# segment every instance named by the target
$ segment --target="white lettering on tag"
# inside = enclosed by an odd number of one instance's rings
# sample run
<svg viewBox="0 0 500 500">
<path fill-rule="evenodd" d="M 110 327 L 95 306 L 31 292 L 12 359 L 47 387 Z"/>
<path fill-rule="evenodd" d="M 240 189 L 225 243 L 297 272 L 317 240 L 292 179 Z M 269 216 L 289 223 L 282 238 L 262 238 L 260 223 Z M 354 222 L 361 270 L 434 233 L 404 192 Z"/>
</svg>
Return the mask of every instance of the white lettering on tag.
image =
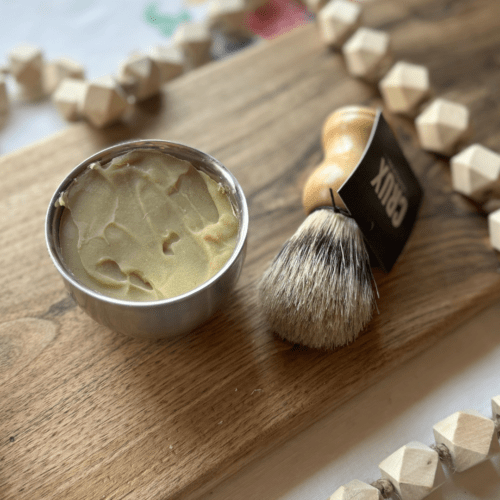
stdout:
<svg viewBox="0 0 500 500">
<path fill-rule="evenodd" d="M 370 183 L 373 187 L 383 207 L 384 207 L 393 227 L 398 228 L 402 222 L 407 211 L 408 205 L 408 201 L 403 192 L 403 187 L 399 185 L 394 175 L 390 170 L 390 167 L 385 158 L 383 157 L 380 164 L 379 173 L 372 179 Z"/>
</svg>

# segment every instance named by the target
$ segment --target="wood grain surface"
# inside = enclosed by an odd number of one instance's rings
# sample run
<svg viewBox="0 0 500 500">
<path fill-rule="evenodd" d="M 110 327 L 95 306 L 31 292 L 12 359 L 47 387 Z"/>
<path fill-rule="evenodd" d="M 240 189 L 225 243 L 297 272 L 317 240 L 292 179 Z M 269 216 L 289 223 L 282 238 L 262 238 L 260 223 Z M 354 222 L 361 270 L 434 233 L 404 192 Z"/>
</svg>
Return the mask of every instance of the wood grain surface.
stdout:
<svg viewBox="0 0 500 500">
<path fill-rule="evenodd" d="M 325 415 L 437 340 L 457 325 L 500 297 L 499 258 L 489 245 L 485 215 L 450 189 L 449 162 L 419 150 L 412 121 L 387 116 L 425 189 L 425 199 L 414 231 L 398 263 L 388 276 L 376 271 L 380 313 L 354 344 L 334 352 L 311 351 L 277 339 L 266 325 L 256 301 L 255 284 L 271 259 L 304 218 L 299 202 L 305 178 L 321 160 L 320 131 L 325 117 L 338 106 L 349 104 L 380 105 L 378 89 L 348 77 L 341 57 L 322 47 L 315 25 L 305 26 L 271 42 L 252 47 L 227 60 L 206 66 L 168 84 L 162 97 L 143 104 L 130 124 L 97 131 L 82 123 L 27 148 L 0 158 L 0 473 L 0 499 L 158 499 L 201 498 L 220 481 Z M 166 139 L 188 143 L 217 157 L 237 176 L 247 196 L 251 213 L 247 259 L 235 293 L 209 323 L 184 338 L 150 343 L 129 339 L 97 325 L 73 304 L 48 256 L 44 241 L 44 216 L 51 195 L 67 172 L 89 155 L 110 144 L 137 137 Z M 469 106 L 475 130 L 471 139 L 500 152 L 500 2 L 493 0 L 378 0 L 364 6 L 364 25 L 390 31 L 395 58 L 428 66 L 436 94 Z"/>
</svg>

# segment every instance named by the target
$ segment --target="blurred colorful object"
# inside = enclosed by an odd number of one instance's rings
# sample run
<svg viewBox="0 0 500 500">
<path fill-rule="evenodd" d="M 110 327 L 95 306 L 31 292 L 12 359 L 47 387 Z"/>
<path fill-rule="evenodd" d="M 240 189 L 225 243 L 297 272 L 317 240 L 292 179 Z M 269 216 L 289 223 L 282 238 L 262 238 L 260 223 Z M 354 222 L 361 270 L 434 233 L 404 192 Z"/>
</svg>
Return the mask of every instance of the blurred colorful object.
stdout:
<svg viewBox="0 0 500 500">
<path fill-rule="evenodd" d="M 147 23 L 158 28 L 161 34 L 169 38 L 174 32 L 179 24 L 191 20 L 191 15 L 187 10 L 183 10 L 176 14 L 164 14 L 160 13 L 157 1 L 147 4 L 144 10 L 144 18 Z"/>
<path fill-rule="evenodd" d="M 306 24 L 312 20 L 312 15 L 306 10 L 305 6 L 296 1 L 284 0 L 270 0 L 254 12 L 249 14 L 245 22 L 246 27 L 253 33 L 267 39 L 271 39 L 289 31 L 298 26 Z"/>
</svg>

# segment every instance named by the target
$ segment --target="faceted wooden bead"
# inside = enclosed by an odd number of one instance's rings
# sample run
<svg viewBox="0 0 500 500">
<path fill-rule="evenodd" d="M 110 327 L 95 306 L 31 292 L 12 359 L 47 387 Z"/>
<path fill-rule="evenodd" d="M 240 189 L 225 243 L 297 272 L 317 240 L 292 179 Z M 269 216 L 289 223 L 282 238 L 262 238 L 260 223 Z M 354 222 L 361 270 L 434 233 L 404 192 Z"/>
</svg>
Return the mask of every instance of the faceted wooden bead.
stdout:
<svg viewBox="0 0 500 500">
<path fill-rule="evenodd" d="M 497 153 L 479 144 L 473 144 L 458 154 L 452 157 L 450 161 L 453 189 L 458 192 L 479 201 L 482 197 L 481 193 L 488 189 L 494 182 L 500 180 L 500 154 Z"/>
<path fill-rule="evenodd" d="M 491 455 L 500 451 L 500 446 L 496 437 L 496 431 L 494 422 L 474 410 L 463 410 L 455 413 L 438 423 L 434 425 L 433 430 L 436 443 L 443 444 L 449 449 L 455 471 L 461 472 L 474 466 L 484 461 Z"/>
<path fill-rule="evenodd" d="M 35 99 L 39 97 L 43 94 L 42 78 L 43 66 L 43 55 L 41 50 L 37 47 L 27 44 L 22 44 L 11 50 L 9 54 L 9 66 L 10 72 L 15 78 L 18 84 L 21 85 L 24 96 L 30 99 Z"/>
<path fill-rule="evenodd" d="M 420 500 L 426 497 L 435 489 L 445 482 L 445 477 L 439 459 L 438 453 L 422 443 L 416 442 L 410 442 L 396 451 L 379 464 L 382 477 L 391 481 L 402 500 Z"/>
<path fill-rule="evenodd" d="M 64 78 L 52 96 L 52 100 L 59 112 L 66 120 L 71 121 L 77 120 L 82 117 L 84 101 L 88 88 L 88 84 L 85 80 L 70 78 Z"/>
<path fill-rule="evenodd" d="M 161 85 L 161 80 L 160 69 L 153 59 L 147 54 L 137 53 L 132 55 L 121 65 L 117 79 L 127 92 L 135 97 L 138 102 L 149 98 L 159 93 Z"/>
<path fill-rule="evenodd" d="M 387 107 L 391 112 L 409 115 L 413 114 L 417 107 L 429 94 L 430 89 L 428 69 L 424 66 L 407 63 L 399 60 L 390 70 L 386 75 L 379 83 L 379 88 Z"/>
<path fill-rule="evenodd" d="M 187 69 L 197 68 L 211 60 L 211 48 L 212 40 L 209 28 L 207 23 L 199 22 L 190 22 L 179 25 L 173 36 L 173 43 L 182 50 L 184 55 Z"/>
<path fill-rule="evenodd" d="M 361 14 L 361 8 L 358 4 L 345 0 L 332 0 L 320 10 L 317 17 L 321 36 L 325 44 L 337 48 L 341 47 L 347 38 L 359 27 Z"/>
<path fill-rule="evenodd" d="M 355 479 L 337 489 L 329 498 L 328 500 L 383 500 L 378 489 L 361 481 Z"/>
<path fill-rule="evenodd" d="M 494 418 L 498 420 L 499 418 L 500 420 L 500 395 L 493 397 L 491 401 L 492 405 L 492 413 Z M 499 216 L 500 218 L 500 213 Z"/>
<path fill-rule="evenodd" d="M 390 38 L 388 34 L 382 31 L 363 27 L 357 30 L 342 47 L 342 50 L 348 70 L 351 75 L 371 81 L 377 80 L 385 71 L 388 67 L 391 58 L 390 53 Z"/>
<path fill-rule="evenodd" d="M 2 76 L 0 74 L 0 114 L 6 113 L 8 111 L 9 105 L 6 84 Z"/>
<path fill-rule="evenodd" d="M 74 60 L 64 57 L 62 57 L 49 62 L 44 65 L 43 78 L 44 91 L 48 94 L 52 94 L 58 87 L 64 78 L 80 79 L 83 80 L 85 72 L 83 66 Z"/>
<path fill-rule="evenodd" d="M 489 232 L 490 242 L 493 248 L 500 252 L 500 209 L 498 209 L 488 215 L 488 226 Z M 500 401 L 497 400 L 495 403 L 492 399 L 492 405 L 494 413 L 496 409 L 497 413 L 499 409 L 500 408 L 493 406 L 496 404 L 500 404 Z M 497 414 L 497 419 L 498 418 L 499 412 Z"/>
<path fill-rule="evenodd" d="M 129 107 L 126 97 L 114 79 L 110 74 L 90 82 L 85 97 L 83 108 L 83 114 L 95 127 L 103 127 L 121 119 Z"/>
<path fill-rule="evenodd" d="M 172 46 L 154 46 L 149 53 L 149 55 L 156 64 L 160 71 L 160 77 L 161 83 L 167 82 L 183 73 L 184 69 L 184 58 L 182 52 L 179 48 L 172 45 Z"/>
<path fill-rule="evenodd" d="M 451 155 L 455 149 L 458 142 L 465 137 L 469 129 L 469 112 L 466 106 L 439 97 L 416 118 L 415 123 L 421 146 L 426 150 L 445 155 Z"/>
</svg>

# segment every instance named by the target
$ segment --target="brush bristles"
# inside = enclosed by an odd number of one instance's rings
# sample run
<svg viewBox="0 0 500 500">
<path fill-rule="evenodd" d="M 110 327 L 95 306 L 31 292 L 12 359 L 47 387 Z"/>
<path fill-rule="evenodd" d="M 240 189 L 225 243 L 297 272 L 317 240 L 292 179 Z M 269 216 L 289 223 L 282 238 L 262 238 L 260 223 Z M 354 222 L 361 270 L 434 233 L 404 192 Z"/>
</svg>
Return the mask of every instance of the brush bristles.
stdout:
<svg viewBox="0 0 500 500">
<path fill-rule="evenodd" d="M 334 348 L 352 342 L 371 319 L 375 302 L 369 258 L 361 232 L 355 221 L 347 216 L 326 209 L 316 211 L 309 215 L 296 232 L 286 243 L 263 276 L 259 284 L 259 293 L 262 307 L 273 330 L 286 340 L 315 348 Z"/>
</svg>

